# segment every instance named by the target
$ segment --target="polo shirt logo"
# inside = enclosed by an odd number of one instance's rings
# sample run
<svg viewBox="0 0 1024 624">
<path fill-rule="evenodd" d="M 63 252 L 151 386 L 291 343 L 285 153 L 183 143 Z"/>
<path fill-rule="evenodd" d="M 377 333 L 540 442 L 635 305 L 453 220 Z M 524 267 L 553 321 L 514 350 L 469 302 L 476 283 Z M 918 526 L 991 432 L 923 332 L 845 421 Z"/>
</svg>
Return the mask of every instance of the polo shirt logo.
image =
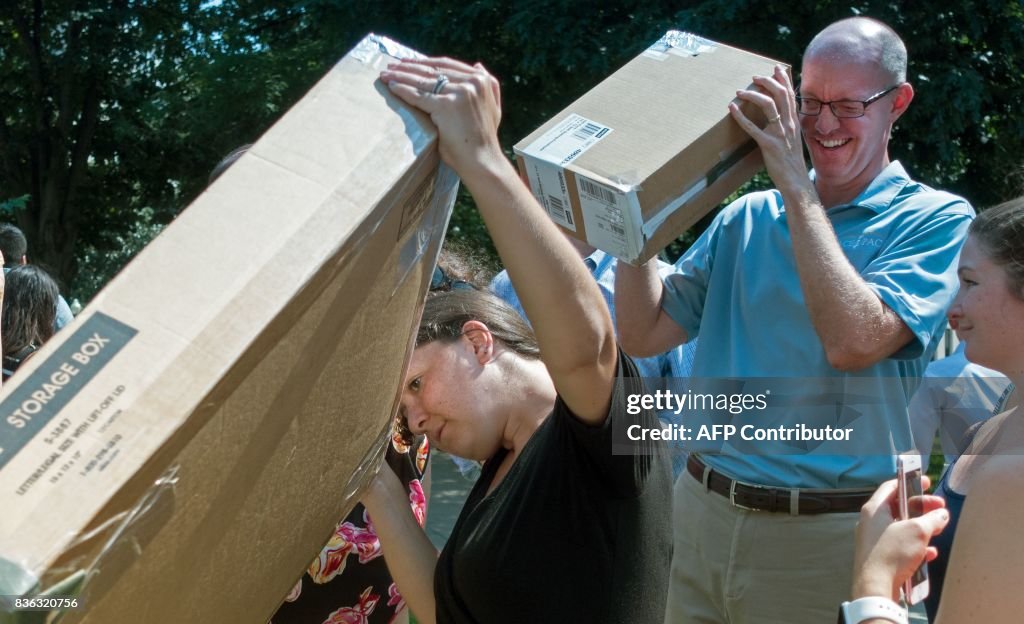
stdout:
<svg viewBox="0 0 1024 624">
<path fill-rule="evenodd" d="M 861 235 L 855 238 L 847 239 L 840 241 L 841 246 L 845 249 L 850 250 L 854 250 L 860 248 L 870 248 L 877 249 L 882 247 L 884 243 L 883 238 L 878 236 Z"/>
</svg>

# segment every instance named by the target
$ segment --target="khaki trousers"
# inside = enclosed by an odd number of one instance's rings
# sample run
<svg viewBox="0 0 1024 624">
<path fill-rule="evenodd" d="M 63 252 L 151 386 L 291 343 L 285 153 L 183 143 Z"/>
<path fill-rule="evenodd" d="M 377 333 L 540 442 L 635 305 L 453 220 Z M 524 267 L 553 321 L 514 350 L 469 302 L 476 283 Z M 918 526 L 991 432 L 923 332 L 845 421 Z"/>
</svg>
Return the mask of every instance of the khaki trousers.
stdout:
<svg viewBox="0 0 1024 624">
<path fill-rule="evenodd" d="M 784 513 L 749 511 L 732 506 L 724 496 L 708 491 L 685 470 L 678 478 L 674 490 L 674 550 L 665 624 L 755 624 L 821 624 L 835 621 L 840 603 L 849 597 L 854 546 L 854 530 L 859 514 L 855 513 L 794 516 Z"/>
</svg>

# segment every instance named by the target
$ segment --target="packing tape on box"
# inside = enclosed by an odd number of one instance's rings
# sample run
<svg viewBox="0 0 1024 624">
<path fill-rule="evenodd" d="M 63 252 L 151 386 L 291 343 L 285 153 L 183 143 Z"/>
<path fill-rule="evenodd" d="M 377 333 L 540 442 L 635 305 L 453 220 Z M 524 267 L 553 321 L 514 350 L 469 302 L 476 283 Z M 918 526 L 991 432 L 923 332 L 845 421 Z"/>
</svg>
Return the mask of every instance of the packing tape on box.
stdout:
<svg viewBox="0 0 1024 624">
<path fill-rule="evenodd" d="M 424 55 L 386 37 L 370 33 L 351 50 L 350 56 L 368 64 L 375 64 L 381 57 L 385 56 L 397 59 L 423 59 Z"/>
<path fill-rule="evenodd" d="M 719 47 L 716 43 L 694 34 L 676 30 L 670 30 L 660 39 L 645 50 L 643 56 L 657 60 L 664 60 L 667 54 L 672 54 L 678 56 L 695 56 L 713 52 Z"/>
<path fill-rule="evenodd" d="M 379 70 L 384 70 L 388 64 L 396 60 L 409 59 L 424 59 L 424 55 L 386 37 L 370 33 L 354 47 L 348 56 L 367 65 Z M 412 108 L 403 105 L 396 110 L 406 123 L 407 132 L 423 127 L 423 120 L 428 118 L 424 113 L 414 112 Z M 417 130 L 415 134 L 409 134 L 415 144 L 431 138 L 421 131 Z M 388 92 L 385 86 L 383 91 Z"/>
<path fill-rule="evenodd" d="M 147 543 L 170 517 L 174 505 L 175 487 L 178 482 L 178 466 L 172 466 L 160 476 L 131 509 L 120 512 L 86 533 L 74 537 L 67 546 L 61 548 L 60 552 L 68 552 L 105 534 L 109 534 L 98 551 L 77 557 L 71 561 L 49 571 L 47 577 L 61 579 L 41 588 L 41 580 L 31 571 L 39 567 L 28 561 L 17 561 L 5 556 L 0 557 L 0 624 L 12 624 L 31 621 L 50 621 L 38 618 L 46 613 L 37 611 L 27 612 L 15 609 L 12 598 L 76 597 L 83 605 L 87 603 L 93 580 L 102 573 L 104 563 L 115 557 L 137 558 Z"/>
<path fill-rule="evenodd" d="M 444 237 L 436 234 L 446 232 L 451 214 L 450 207 L 454 205 L 459 186 L 460 180 L 453 170 L 442 162 L 436 175 L 432 180 L 433 186 L 429 196 L 424 196 L 421 201 L 423 205 L 415 209 L 418 213 L 425 215 L 418 227 L 401 246 L 399 254 L 399 264 L 392 296 L 404 282 L 421 257 L 431 251 L 434 257 L 431 266 L 435 263 Z M 429 249 L 429 245 L 432 240 L 437 242 L 437 249 Z"/>
<path fill-rule="evenodd" d="M 751 139 L 730 152 L 724 152 L 719 155 L 720 160 L 712 166 L 702 175 L 689 185 L 677 196 L 657 212 L 642 222 L 642 231 L 644 240 L 648 240 L 672 213 L 705 190 L 757 148 L 756 142 Z M 583 173 L 570 166 L 569 168 L 576 176 L 595 180 L 616 188 L 618 192 L 624 195 L 631 208 L 639 215 L 639 205 L 631 206 L 636 200 L 636 194 L 643 191 L 643 186 L 639 181 L 636 172 L 607 173 L 597 168 Z"/>
<path fill-rule="evenodd" d="M 705 175 L 692 184 L 680 195 L 669 203 L 646 221 L 642 227 L 645 239 L 650 238 L 660 225 L 681 206 L 705 190 L 749 154 L 755 150 L 757 146 L 756 142 L 751 139 L 729 153 L 720 154 L 720 161 L 710 168 Z"/>
<path fill-rule="evenodd" d="M 674 30 L 670 30 L 657 42 L 647 49 L 660 52 L 673 52 L 693 56 L 713 52 L 718 48 L 716 43 L 692 33 Z"/>
<path fill-rule="evenodd" d="M 406 232 L 405 222 L 412 222 L 424 213 L 437 215 L 439 205 L 453 206 L 458 190 L 459 178 L 451 168 L 442 163 L 435 178 L 424 182 L 433 184 L 431 192 L 427 194 L 425 188 L 416 190 L 411 197 L 419 204 L 403 209 L 403 224 L 400 230 L 400 236 Z M 378 69 L 383 69 L 393 60 L 426 58 L 422 54 L 386 37 L 371 33 L 356 45 L 350 53 L 351 57 Z M 407 278 L 409 272 L 428 249 L 428 243 L 440 227 L 443 231 L 447 229 L 450 210 L 446 210 L 444 219 L 424 219 L 417 230 L 402 245 L 399 264 L 393 292 L 397 291 Z M 423 127 L 423 119 L 416 117 L 412 109 L 404 106 L 398 109 L 398 113 L 407 121 L 406 127 L 411 143 L 420 144 L 436 138 L 416 129 Z"/>
<path fill-rule="evenodd" d="M 344 489 L 344 499 L 347 503 L 355 500 L 375 476 L 379 470 L 388 468 L 382 468 L 385 457 L 386 445 L 391 443 L 392 436 L 395 435 L 394 424 L 394 419 L 382 430 L 369 451 L 363 456 Z M 346 515 L 351 508 L 345 510 Z"/>
<path fill-rule="evenodd" d="M 25 566 L 6 557 L 0 556 L 0 605 L 0 622 L 5 624 L 15 621 L 6 615 L 13 613 L 15 607 L 11 602 L 12 597 L 23 597 L 32 594 L 39 584 L 39 579 Z"/>
<path fill-rule="evenodd" d="M 643 180 L 638 171 L 634 170 L 614 172 L 608 172 L 597 166 L 593 166 L 586 170 L 571 165 L 565 169 L 572 172 L 575 176 L 593 180 L 612 187 L 619 193 L 635 193 L 643 190 L 642 184 Z"/>
</svg>

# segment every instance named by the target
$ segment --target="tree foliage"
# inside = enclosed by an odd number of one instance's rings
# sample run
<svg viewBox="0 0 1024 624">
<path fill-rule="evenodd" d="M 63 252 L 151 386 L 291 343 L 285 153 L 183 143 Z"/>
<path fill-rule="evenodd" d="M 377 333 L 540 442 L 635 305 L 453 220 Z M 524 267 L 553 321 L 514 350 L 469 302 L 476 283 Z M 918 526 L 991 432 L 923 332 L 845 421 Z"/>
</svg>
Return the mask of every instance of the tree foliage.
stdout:
<svg viewBox="0 0 1024 624">
<path fill-rule="evenodd" d="M 712 0 L 680 2 L 626 0 L 606 6 L 573 0 L 465 1 L 355 3 L 350 0 L 309 0 L 283 4 L 280 0 L 8 0 L 0 11 L 0 202 L 30 237 L 30 255 L 52 267 L 84 300 L 150 236 L 202 191 L 211 167 L 233 147 L 253 140 L 301 96 L 324 71 L 369 31 L 385 34 L 424 52 L 481 61 L 502 80 L 504 107 L 502 139 L 507 148 L 672 28 L 688 30 L 799 66 L 801 50 L 816 32 L 833 20 L 857 14 L 876 17 L 891 24 L 907 41 L 911 61 L 909 75 L 918 95 L 896 129 L 891 153 L 922 181 L 963 194 L 982 207 L 1021 192 L 1017 173 L 1024 142 L 1024 117 L 1016 111 L 1024 98 L 1024 6 L 1019 0 L 939 0 L 929 3 L 819 0 L 801 3 L 768 3 L 745 0 Z M 462 196 L 453 217 L 451 234 L 477 247 L 490 244 L 468 197 Z"/>
<path fill-rule="evenodd" d="M 31 241 L 30 254 L 66 278 L 73 273 L 73 252 L 80 236 L 122 226 L 131 221 L 141 199 L 147 204 L 174 193 L 173 177 L 154 175 L 160 153 L 148 151 L 167 127 L 159 109 L 162 94 L 174 85 L 173 69 L 187 53 L 185 33 L 192 8 L 184 3 L 169 9 L 157 2 L 86 3 L 66 1 L 45 2 L 6 2 L 0 10 L 0 72 L 2 117 L 0 121 L 0 182 L 5 196 L 28 194 L 27 208 L 17 212 L 17 222 Z"/>
</svg>

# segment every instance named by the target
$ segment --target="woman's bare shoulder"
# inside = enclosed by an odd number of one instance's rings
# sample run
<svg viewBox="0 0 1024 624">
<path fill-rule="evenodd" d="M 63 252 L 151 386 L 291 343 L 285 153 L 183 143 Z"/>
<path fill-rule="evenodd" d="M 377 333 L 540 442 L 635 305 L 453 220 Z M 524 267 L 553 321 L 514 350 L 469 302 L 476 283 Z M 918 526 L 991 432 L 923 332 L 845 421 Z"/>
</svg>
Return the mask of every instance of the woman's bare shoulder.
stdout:
<svg viewBox="0 0 1024 624">
<path fill-rule="evenodd" d="M 1024 609 L 1024 592 L 1019 591 L 1020 582 L 1024 579 L 1024 540 L 1020 539 L 1020 525 L 1024 517 L 1024 496 L 1019 495 L 1024 487 L 1024 454 L 1001 454 L 989 458 L 978 468 L 957 527 L 943 591 L 938 623 L 1014 621 Z"/>
</svg>

